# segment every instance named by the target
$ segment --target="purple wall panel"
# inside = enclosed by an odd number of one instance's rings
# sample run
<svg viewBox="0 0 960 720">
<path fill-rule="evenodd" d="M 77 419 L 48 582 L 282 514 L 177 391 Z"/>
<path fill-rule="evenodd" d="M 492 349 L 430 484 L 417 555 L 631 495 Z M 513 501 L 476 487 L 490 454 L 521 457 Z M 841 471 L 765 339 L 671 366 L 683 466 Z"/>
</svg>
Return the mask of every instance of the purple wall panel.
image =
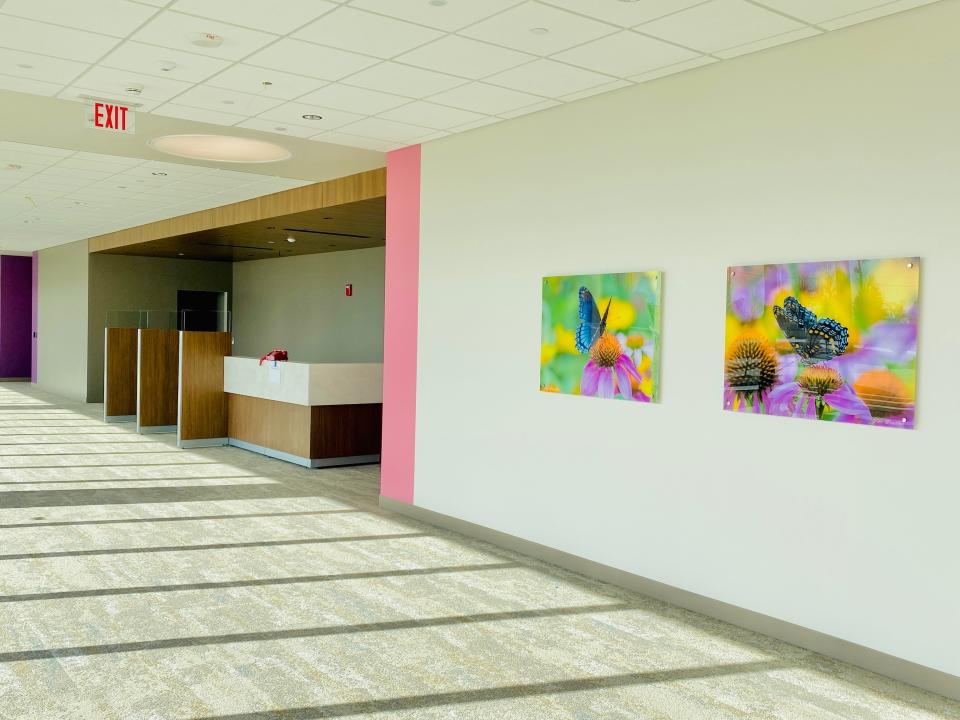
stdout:
<svg viewBox="0 0 960 720">
<path fill-rule="evenodd" d="M 9 378 L 25 378 L 31 376 L 31 355 L 33 264 L 31 256 L 0 256 L 0 377 Z"/>
</svg>

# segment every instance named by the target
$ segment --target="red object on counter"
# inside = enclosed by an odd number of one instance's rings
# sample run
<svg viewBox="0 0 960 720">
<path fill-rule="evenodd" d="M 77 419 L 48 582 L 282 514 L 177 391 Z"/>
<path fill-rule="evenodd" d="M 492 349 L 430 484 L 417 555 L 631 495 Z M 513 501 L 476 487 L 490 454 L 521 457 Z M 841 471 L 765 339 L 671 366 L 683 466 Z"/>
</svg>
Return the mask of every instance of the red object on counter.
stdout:
<svg viewBox="0 0 960 720">
<path fill-rule="evenodd" d="M 260 364 L 262 367 L 263 362 L 272 360 L 275 361 L 288 361 L 288 352 L 285 350 L 276 349 L 260 358 Z"/>
</svg>

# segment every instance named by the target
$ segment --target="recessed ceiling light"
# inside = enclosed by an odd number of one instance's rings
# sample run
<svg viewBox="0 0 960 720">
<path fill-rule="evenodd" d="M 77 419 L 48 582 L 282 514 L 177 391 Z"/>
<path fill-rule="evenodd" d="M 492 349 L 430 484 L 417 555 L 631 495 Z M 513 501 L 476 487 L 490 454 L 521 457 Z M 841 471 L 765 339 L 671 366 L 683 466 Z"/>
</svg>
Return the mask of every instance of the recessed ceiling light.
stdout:
<svg viewBox="0 0 960 720">
<path fill-rule="evenodd" d="M 177 68 L 177 63 L 170 61 L 161 61 L 159 65 L 159 69 L 164 72 L 170 72 Z"/>
<path fill-rule="evenodd" d="M 296 241 L 296 239 L 292 237 L 288 237 L 287 240 L 288 243 L 295 243 Z"/>
<path fill-rule="evenodd" d="M 179 254 L 178 252 L 178 256 L 184 256 L 184 253 L 180 252 Z"/>
<path fill-rule="evenodd" d="M 23 69 L 34 69 L 34 65 L 27 63 L 19 63 L 18 62 L 17 67 Z"/>
<path fill-rule="evenodd" d="M 275 244 L 275 241 L 271 240 L 269 240 L 268 239 L 267 244 Z"/>
<path fill-rule="evenodd" d="M 301 117 L 306 120 L 317 121 L 323 119 L 323 116 L 316 114 L 305 114 Z"/>
<path fill-rule="evenodd" d="M 255 139 L 222 135 L 187 134 L 163 136 L 151 139 L 147 145 L 160 152 L 179 157 L 192 159 L 233 163 L 265 163 L 282 161 L 292 157 L 292 153 L 285 148 L 275 144 Z"/>
<path fill-rule="evenodd" d="M 227 99 L 225 99 L 221 101 L 222 104 L 229 105 L 234 105 L 235 101 Z"/>
<path fill-rule="evenodd" d="M 165 172 L 152 172 L 152 175 L 157 176 L 167 176 L 167 173 Z"/>
<path fill-rule="evenodd" d="M 221 46 L 224 42 L 224 38 L 214 33 L 198 33 L 191 42 L 195 45 L 206 48 L 216 48 Z"/>
<path fill-rule="evenodd" d="M 546 35 L 551 31 L 545 27 L 534 27 L 530 29 L 530 33 L 537 35 Z"/>
</svg>

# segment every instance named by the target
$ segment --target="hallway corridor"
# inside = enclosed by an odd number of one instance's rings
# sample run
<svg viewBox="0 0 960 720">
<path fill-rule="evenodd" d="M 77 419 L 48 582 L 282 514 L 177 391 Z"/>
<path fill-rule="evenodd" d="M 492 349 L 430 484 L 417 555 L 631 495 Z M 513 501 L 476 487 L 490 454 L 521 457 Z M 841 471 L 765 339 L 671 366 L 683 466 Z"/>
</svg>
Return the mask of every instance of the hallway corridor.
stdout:
<svg viewBox="0 0 960 720">
<path fill-rule="evenodd" d="M 960 706 L 933 695 L 770 639 L 592 581 L 378 509 L 378 467 L 308 470 L 233 448 L 177 451 L 170 436 L 138 436 L 129 425 L 106 425 L 99 420 L 100 406 L 70 404 L 22 385 L 0 385 L 0 717 L 4 720 L 227 720 L 299 720 L 334 717 L 527 720 L 780 718 L 791 720 L 960 720 Z"/>
</svg>

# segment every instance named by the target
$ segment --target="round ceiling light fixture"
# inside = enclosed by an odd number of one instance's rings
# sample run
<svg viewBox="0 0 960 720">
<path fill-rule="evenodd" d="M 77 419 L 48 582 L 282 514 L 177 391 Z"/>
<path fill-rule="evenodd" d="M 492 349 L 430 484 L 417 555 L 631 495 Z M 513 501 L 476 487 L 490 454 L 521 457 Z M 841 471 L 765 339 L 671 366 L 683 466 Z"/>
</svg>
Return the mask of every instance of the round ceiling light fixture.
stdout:
<svg viewBox="0 0 960 720">
<path fill-rule="evenodd" d="M 318 121 L 323 119 L 323 116 L 316 114 L 305 114 L 301 116 L 303 119 L 313 121 Z"/>
<path fill-rule="evenodd" d="M 147 142 L 150 147 L 162 153 L 188 159 L 233 163 L 268 163 L 286 160 L 292 157 L 292 153 L 284 147 L 270 142 L 235 136 L 200 134 L 185 134 L 156 137 Z"/>
<path fill-rule="evenodd" d="M 287 242 L 290 243 L 295 243 L 296 241 L 296 240 L 293 236 L 287 238 Z"/>
<path fill-rule="evenodd" d="M 534 27 L 530 29 L 530 33 L 536 35 L 544 35 L 549 34 L 550 31 L 549 28 L 543 27 Z"/>
</svg>

